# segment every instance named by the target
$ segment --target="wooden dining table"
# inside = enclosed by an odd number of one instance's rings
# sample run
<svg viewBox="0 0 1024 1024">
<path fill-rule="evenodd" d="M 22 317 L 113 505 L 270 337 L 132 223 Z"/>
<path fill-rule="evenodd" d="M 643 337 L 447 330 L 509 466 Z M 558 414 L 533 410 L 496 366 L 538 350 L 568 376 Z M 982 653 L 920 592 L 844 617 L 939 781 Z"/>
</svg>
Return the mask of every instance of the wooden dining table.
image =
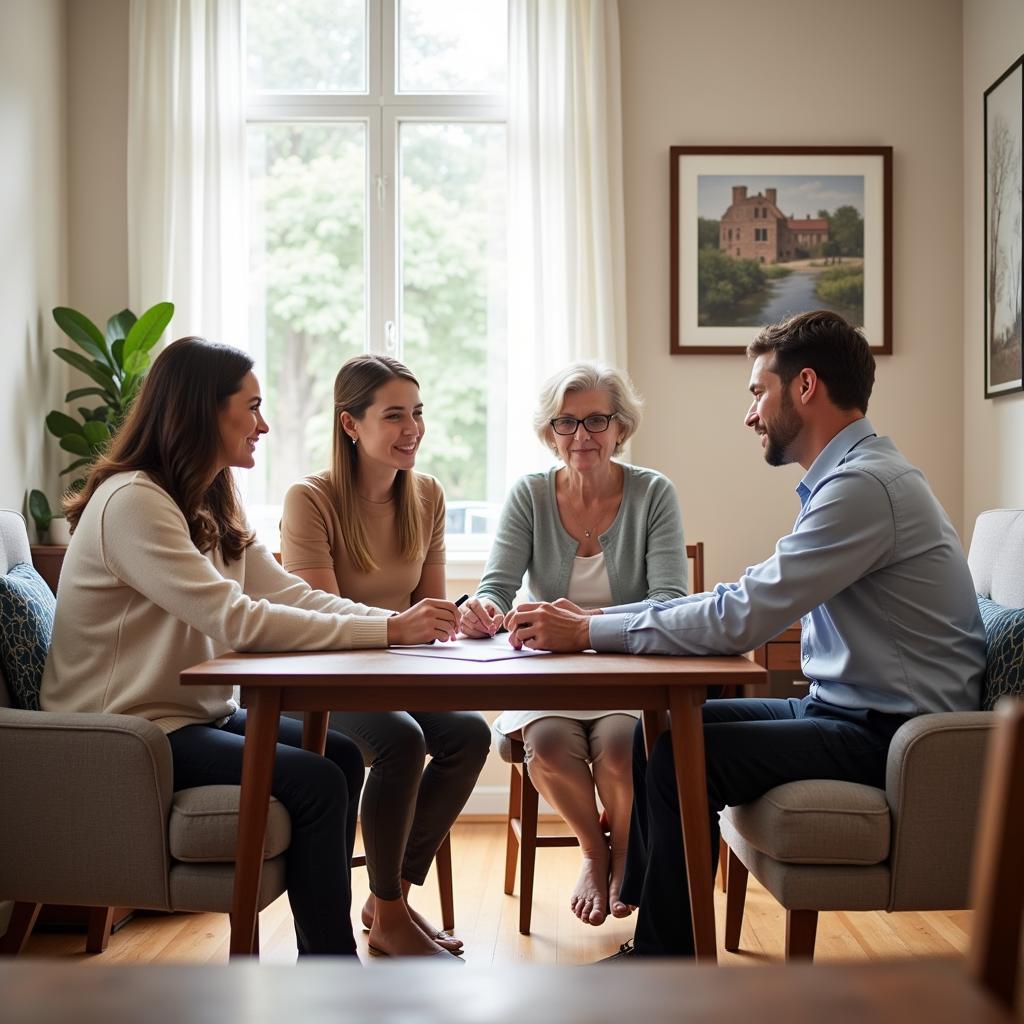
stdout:
<svg viewBox="0 0 1024 1024">
<path fill-rule="evenodd" d="M 648 749 L 670 721 L 697 960 L 717 961 L 701 706 L 710 686 L 766 684 L 766 670 L 744 656 L 679 657 L 608 654 L 544 654 L 482 662 L 403 654 L 391 650 L 266 654 L 228 654 L 183 671 L 183 686 L 238 686 L 248 714 L 243 757 L 238 842 L 231 921 L 231 955 L 252 955 L 255 951 L 258 902 L 278 719 L 282 711 L 305 711 L 303 743 L 306 748 L 323 753 L 329 710 L 353 711 L 538 710 L 642 708 Z"/>
</svg>

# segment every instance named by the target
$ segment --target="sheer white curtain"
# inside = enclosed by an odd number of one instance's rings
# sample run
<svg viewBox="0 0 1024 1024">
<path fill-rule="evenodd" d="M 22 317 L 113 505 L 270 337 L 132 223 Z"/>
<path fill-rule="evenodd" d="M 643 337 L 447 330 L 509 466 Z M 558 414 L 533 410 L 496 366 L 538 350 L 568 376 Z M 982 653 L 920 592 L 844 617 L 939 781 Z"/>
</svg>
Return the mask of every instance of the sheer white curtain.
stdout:
<svg viewBox="0 0 1024 1024">
<path fill-rule="evenodd" d="M 626 368 L 626 318 L 619 33 L 617 0 L 509 0 L 509 336 L 507 480 L 538 467 L 539 450 L 526 442 L 538 386 L 545 377 L 573 359 L 594 358 Z"/>
<path fill-rule="evenodd" d="M 130 12 L 128 175 L 129 293 L 136 314 L 158 300 L 172 300 L 177 308 L 167 337 L 196 334 L 245 348 L 247 330 L 245 216 L 242 0 L 132 0 Z"/>
</svg>

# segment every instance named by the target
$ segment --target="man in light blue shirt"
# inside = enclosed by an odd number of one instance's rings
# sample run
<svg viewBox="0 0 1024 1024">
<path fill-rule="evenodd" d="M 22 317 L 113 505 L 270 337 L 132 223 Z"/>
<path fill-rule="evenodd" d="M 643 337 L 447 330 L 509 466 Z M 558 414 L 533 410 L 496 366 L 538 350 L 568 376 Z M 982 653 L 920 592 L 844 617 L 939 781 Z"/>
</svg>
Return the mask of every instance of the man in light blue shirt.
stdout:
<svg viewBox="0 0 1024 1024">
<path fill-rule="evenodd" d="M 747 351 L 754 360 L 749 386 L 753 399 L 745 421 L 758 435 L 767 461 L 774 466 L 797 462 L 807 471 L 797 488 L 801 506 L 792 532 L 780 540 L 773 555 L 732 583 L 686 598 L 587 611 L 563 603 L 521 606 L 506 620 L 515 645 L 562 651 L 588 649 L 646 654 L 732 654 L 754 649 L 800 618 L 802 626 L 802 670 L 812 684 L 805 699 L 712 701 L 703 706 L 713 857 L 718 853 L 718 813 L 723 806 L 749 802 L 775 786 L 802 778 L 843 779 L 882 787 L 889 741 L 900 724 L 917 714 L 978 708 L 985 657 L 985 639 L 972 582 L 959 539 L 920 471 L 910 465 L 889 439 L 878 437 L 865 416 L 874 378 L 874 359 L 863 336 L 836 314 L 819 310 L 764 329 Z M 634 946 L 625 955 L 686 955 L 693 950 L 671 747 L 663 735 L 646 765 L 638 730 L 634 818 L 623 898 L 640 906 Z"/>
</svg>

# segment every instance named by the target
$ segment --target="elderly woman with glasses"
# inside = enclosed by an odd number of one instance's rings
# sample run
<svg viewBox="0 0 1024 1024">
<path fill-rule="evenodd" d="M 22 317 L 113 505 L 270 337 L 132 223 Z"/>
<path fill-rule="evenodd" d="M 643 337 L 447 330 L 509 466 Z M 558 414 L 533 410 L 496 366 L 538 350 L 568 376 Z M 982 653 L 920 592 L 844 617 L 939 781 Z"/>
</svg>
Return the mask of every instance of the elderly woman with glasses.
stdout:
<svg viewBox="0 0 1024 1024">
<path fill-rule="evenodd" d="M 527 574 L 531 600 L 558 601 L 582 609 L 596 609 L 644 600 L 666 600 L 687 595 L 685 545 L 677 496 L 671 482 L 659 473 L 614 459 L 640 424 L 641 402 L 628 378 L 617 370 L 593 362 L 579 362 L 554 375 L 542 387 L 533 425 L 539 438 L 561 460 L 558 466 L 519 478 L 507 497 L 487 566 L 476 594 L 462 608 L 462 630 L 469 637 L 493 636 L 500 629 Z M 497 733 L 522 739 L 531 781 L 578 835 L 583 865 L 571 898 L 571 909 L 582 922 L 599 926 L 609 914 L 625 918 L 633 909 L 619 899 L 632 803 L 631 752 L 637 711 L 504 711 L 495 723 Z M 606 814 L 611 839 L 606 838 L 594 795 L 595 784 Z M 519 647 L 514 632 L 509 641 Z"/>
</svg>

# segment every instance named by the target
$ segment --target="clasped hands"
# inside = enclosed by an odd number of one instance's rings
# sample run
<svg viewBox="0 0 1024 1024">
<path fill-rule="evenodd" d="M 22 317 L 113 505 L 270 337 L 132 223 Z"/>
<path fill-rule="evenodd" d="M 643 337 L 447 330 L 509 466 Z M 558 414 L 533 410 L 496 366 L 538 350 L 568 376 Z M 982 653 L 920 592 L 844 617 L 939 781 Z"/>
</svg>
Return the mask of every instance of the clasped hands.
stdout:
<svg viewBox="0 0 1024 1024">
<path fill-rule="evenodd" d="M 523 648 L 561 652 L 576 652 L 589 649 L 589 617 L 601 613 L 599 609 L 583 609 L 563 597 L 553 602 L 527 603 L 520 605 L 504 616 L 491 602 L 472 598 L 464 605 L 461 626 L 464 635 L 471 638 L 482 638 L 495 635 L 501 627 L 509 631 L 509 644 L 516 650 Z"/>
</svg>

